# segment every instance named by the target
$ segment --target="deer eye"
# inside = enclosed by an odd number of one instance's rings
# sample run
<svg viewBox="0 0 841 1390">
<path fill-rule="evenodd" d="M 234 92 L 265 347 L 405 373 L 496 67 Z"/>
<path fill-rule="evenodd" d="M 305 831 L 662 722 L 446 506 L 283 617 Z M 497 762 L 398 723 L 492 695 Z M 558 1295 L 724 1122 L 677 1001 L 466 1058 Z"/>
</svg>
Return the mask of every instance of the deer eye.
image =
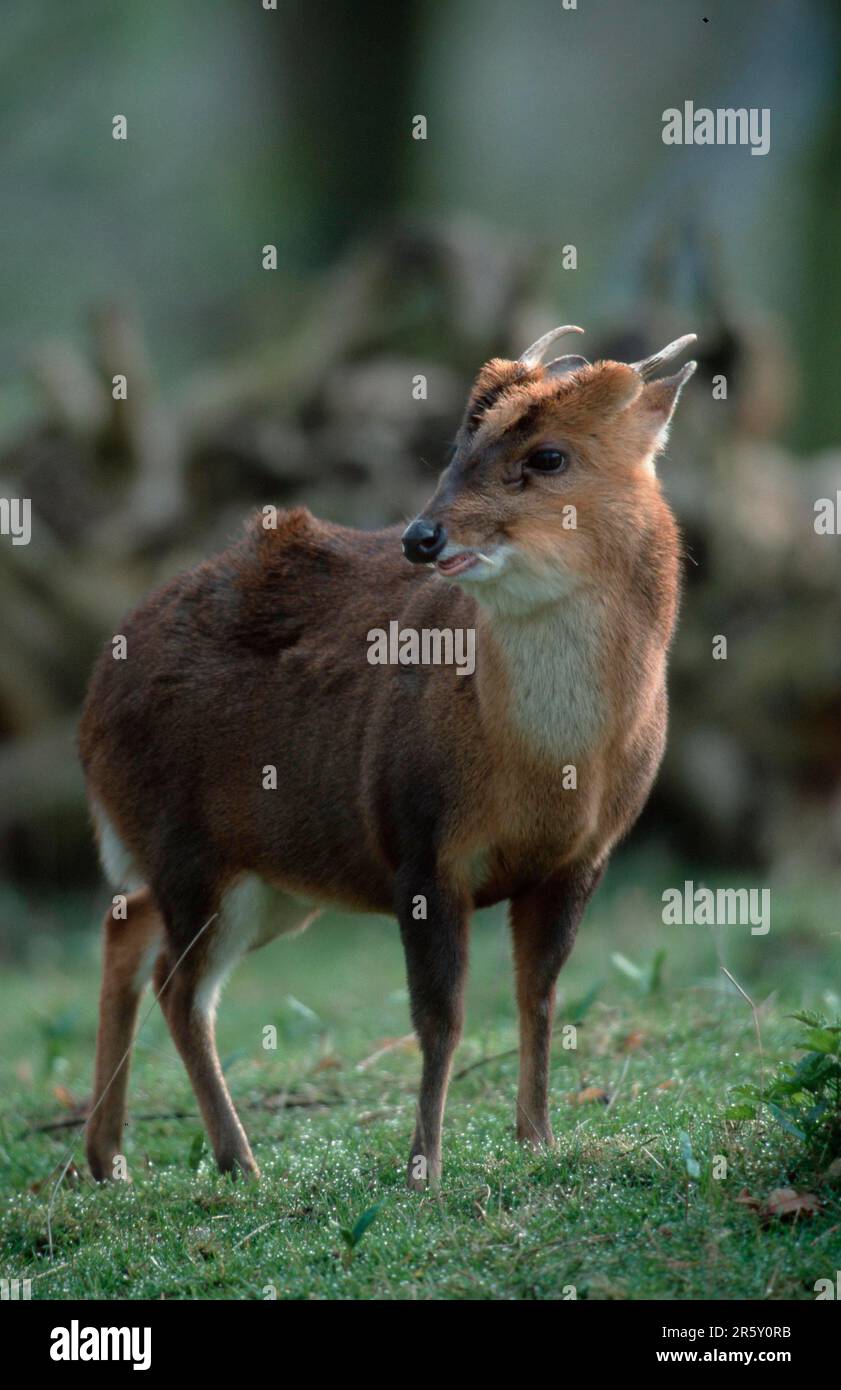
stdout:
<svg viewBox="0 0 841 1390">
<path fill-rule="evenodd" d="M 527 460 L 527 466 L 534 471 L 544 473 L 554 473 L 563 471 L 568 465 L 568 458 L 562 451 L 552 448 L 540 448 L 531 453 Z"/>
</svg>

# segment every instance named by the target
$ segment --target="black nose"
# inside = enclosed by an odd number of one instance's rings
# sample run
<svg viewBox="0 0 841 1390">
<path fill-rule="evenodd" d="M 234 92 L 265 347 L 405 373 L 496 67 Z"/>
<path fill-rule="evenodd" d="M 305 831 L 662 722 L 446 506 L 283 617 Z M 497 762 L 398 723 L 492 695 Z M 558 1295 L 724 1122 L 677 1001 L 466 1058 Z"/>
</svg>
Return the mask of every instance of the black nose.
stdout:
<svg viewBox="0 0 841 1390">
<path fill-rule="evenodd" d="M 447 544 L 447 532 L 440 523 L 433 523 L 421 517 L 414 520 L 405 531 L 402 538 L 403 551 L 407 559 L 413 563 L 428 563 L 435 560 Z"/>
</svg>

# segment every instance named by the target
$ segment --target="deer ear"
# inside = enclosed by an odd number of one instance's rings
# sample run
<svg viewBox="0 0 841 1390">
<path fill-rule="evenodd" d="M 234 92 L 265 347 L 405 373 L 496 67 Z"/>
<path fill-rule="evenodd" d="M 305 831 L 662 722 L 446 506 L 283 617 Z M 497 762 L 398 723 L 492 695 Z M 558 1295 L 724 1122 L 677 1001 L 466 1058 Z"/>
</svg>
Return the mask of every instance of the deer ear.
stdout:
<svg viewBox="0 0 841 1390">
<path fill-rule="evenodd" d="M 653 456 L 664 448 L 668 438 L 670 423 L 682 389 L 697 369 L 697 362 L 692 360 L 673 376 L 653 381 L 645 385 L 637 405 L 639 416 L 649 436 Z"/>
<path fill-rule="evenodd" d="M 574 383 L 570 383 L 569 403 L 592 420 L 609 420 L 629 407 L 640 398 L 644 388 L 641 378 L 630 365 L 609 361 L 599 361 L 588 370 L 580 369 L 580 375 Z"/>
<path fill-rule="evenodd" d="M 581 356 L 568 354 L 554 359 L 544 366 L 544 377 L 558 378 L 590 365 L 587 359 Z"/>
</svg>

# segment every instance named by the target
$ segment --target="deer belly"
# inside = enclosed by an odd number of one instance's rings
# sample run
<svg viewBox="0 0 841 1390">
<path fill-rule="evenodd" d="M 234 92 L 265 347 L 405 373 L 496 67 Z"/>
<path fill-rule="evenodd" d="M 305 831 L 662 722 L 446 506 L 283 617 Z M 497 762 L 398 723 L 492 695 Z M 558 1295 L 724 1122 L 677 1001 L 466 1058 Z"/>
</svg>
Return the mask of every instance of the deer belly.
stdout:
<svg viewBox="0 0 841 1390">
<path fill-rule="evenodd" d="M 306 929 L 320 910 L 319 906 L 284 889 L 270 884 L 255 874 L 248 874 L 227 890 L 223 898 L 220 910 L 224 932 L 233 954 L 239 954 L 262 946 L 279 936 L 295 934 Z"/>
</svg>

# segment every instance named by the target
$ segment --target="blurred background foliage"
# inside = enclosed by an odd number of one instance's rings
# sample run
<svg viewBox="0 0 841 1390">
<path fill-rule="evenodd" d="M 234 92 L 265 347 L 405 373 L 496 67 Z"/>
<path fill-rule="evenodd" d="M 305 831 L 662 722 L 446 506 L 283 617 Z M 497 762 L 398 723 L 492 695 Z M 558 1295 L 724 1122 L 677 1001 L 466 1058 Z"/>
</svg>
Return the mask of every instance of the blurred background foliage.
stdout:
<svg viewBox="0 0 841 1390">
<path fill-rule="evenodd" d="M 32 544 L 0 543 L 0 881 L 0 920 L 19 931 L 18 891 L 94 884 L 96 871 L 73 735 L 93 656 L 147 588 L 227 543 L 252 505 L 300 502 L 333 519 L 368 528 L 407 518 L 432 490 L 473 373 L 489 355 L 512 354 L 556 322 L 583 322 L 591 355 L 637 357 L 690 329 L 700 333 L 700 369 L 687 394 L 661 473 L 687 540 L 686 595 L 672 669 L 672 737 L 663 775 L 639 833 L 689 862 L 801 877 L 838 862 L 841 851 L 841 538 L 814 534 L 814 503 L 841 488 L 841 395 L 837 384 L 841 281 L 841 15 L 834 0 L 581 0 L 575 12 L 552 0 L 309 4 L 286 0 L 267 13 L 259 0 L 74 0 L 5 0 L 0 51 L 0 171 L 3 313 L 0 319 L 0 495 L 32 498 Z M 698 105 L 771 108 L 771 153 L 755 158 L 746 147 L 671 148 L 661 143 L 661 112 L 690 98 Z M 111 376 L 128 375 L 128 402 L 111 400 Z M 114 114 L 128 117 L 128 141 L 111 139 Z M 261 268 L 264 245 L 278 246 L 278 270 Z M 727 375 L 728 399 L 712 400 L 714 374 Z M 412 378 L 427 375 L 428 400 L 413 400 Z M 414 115 L 427 116 L 428 139 L 412 139 Z M 712 659 L 715 636 L 728 637 L 728 660 Z M 565 245 L 578 248 L 577 270 L 563 269 Z"/>
</svg>

